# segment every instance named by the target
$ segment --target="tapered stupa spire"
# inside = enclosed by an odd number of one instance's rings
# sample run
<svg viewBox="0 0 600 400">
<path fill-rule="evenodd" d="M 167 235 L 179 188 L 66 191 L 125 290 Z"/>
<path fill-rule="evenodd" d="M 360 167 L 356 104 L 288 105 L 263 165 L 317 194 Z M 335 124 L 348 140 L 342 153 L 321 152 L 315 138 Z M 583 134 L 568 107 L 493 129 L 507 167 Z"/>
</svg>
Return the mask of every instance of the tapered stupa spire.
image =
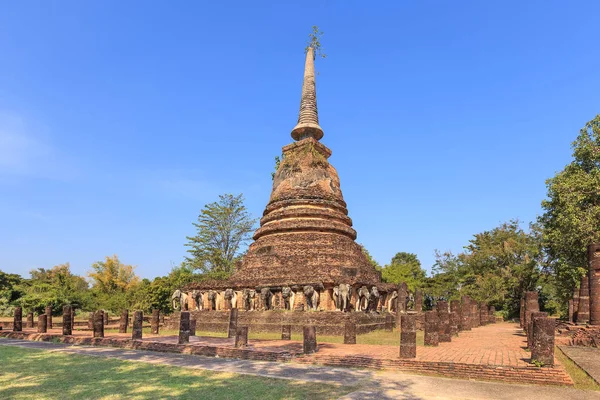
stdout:
<svg viewBox="0 0 600 400">
<path fill-rule="evenodd" d="M 291 133 L 292 138 L 296 141 L 311 137 L 317 140 L 322 138 L 324 134 L 322 129 L 319 125 L 318 120 L 318 115 L 316 95 L 316 88 L 314 66 L 314 61 L 315 57 L 313 47 L 307 47 L 304 76 L 298 123 L 294 128 Z"/>
</svg>

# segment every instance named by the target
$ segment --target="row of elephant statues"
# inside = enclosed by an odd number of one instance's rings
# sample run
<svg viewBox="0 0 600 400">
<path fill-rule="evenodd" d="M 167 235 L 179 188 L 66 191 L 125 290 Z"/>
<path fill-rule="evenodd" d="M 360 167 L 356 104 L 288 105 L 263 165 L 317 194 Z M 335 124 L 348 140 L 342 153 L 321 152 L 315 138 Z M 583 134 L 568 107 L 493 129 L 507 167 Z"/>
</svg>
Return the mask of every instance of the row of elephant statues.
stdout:
<svg viewBox="0 0 600 400">
<path fill-rule="evenodd" d="M 197 312 L 203 309 L 205 295 L 208 302 L 209 310 L 216 310 L 219 293 L 230 306 L 229 308 L 237 308 L 238 302 L 238 293 L 230 288 L 223 291 L 209 290 L 193 290 L 187 293 L 179 289 L 175 291 L 171 297 L 172 306 L 174 310 L 188 310 L 192 307 L 190 300 L 193 300 L 194 308 Z M 371 312 L 377 311 L 378 306 L 385 307 L 390 311 L 395 311 L 398 292 L 394 291 L 383 296 L 379 292 L 376 286 L 372 286 L 370 290 L 366 286 L 362 286 L 356 290 L 356 301 L 353 305 L 354 311 Z M 294 304 L 297 292 L 301 290 L 304 296 L 307 310 L 318 310 L 320 303 L 320 292 L 312 285 L 305 285 L 295 291 L 289 286 L 281 287 L 281 297 L 284 310 L 294 310 Z M 242 299 L 242 309 L 249 311 L 259 310 L 257 300 L 260 299 L 260 310 L 272 310 L 274 293 L 272 289 L 268 287 L 254 289 L 243 289 L 241 293 Z M 332 295 L 336 311 L 351 311 L 351 303 L 352 287 L 348 284 L 340 284 L 333 287 Z"/>
</svg>

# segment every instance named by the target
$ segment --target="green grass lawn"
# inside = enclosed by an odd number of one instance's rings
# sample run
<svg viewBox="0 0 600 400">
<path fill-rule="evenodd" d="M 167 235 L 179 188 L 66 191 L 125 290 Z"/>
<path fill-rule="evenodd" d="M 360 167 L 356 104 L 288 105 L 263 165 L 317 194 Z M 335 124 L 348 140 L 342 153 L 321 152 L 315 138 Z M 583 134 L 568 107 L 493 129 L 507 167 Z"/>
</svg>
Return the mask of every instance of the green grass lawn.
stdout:
<svg viewBox="0 0 600 400">
<path fill-rule="evenodd" d="M 60 354 L 47 351 L 4 346 L 0 346 L 0 399 L 151 399 L 175 398 L 182 399 L 335 399 L 357 388 L 285 380 L 179 368 L 168 366 L 154 365 L 88 356 Z"/>
</svg>

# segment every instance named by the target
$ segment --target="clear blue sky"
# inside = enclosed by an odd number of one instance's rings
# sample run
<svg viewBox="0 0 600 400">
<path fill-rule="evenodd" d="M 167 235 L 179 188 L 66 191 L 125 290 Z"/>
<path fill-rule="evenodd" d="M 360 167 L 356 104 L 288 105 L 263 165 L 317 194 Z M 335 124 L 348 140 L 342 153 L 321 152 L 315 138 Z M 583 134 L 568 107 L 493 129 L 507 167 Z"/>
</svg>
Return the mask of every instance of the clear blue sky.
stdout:
<svg viewBox="0 0 600 400">
<path fill-rule="evenodd" d="M 535 219 L 546 192 L 545 181 L 571 160 L 570 144 L 582 126 L 600 112 L 599 2 L 526 1 L 329 1 L 325 2 L 189 1 L 0 1 L 0 269 L 26 275 L 30 269 L 70 262 L 75 273 L 85 274 L 93 262 L 116 253 L 124 263 L 138 265 L 137 273 L 146 278 L 165 274 L 185 255 L 185 236 L 194 233 L 192 225 L 202 207 L 224 193 L 244 193 L 253 216 L 260 217 L 270 194 L 273 159 L 290 140 L 290 132 L 296 122 L 300 96 L 305 39 L 315 23 L 326 33 L 321 41 L 329 58 L 318 61 L 317 93 L 324 143 L 334 151 L 330 161 L 336 167 L 358 238 L 383 265 L 398 251 L 416 252 L 426 268 L 432 266 L 434 249 L 459 251 L 473 235 L 514 217 L 526 222 Z"/>
</svg>

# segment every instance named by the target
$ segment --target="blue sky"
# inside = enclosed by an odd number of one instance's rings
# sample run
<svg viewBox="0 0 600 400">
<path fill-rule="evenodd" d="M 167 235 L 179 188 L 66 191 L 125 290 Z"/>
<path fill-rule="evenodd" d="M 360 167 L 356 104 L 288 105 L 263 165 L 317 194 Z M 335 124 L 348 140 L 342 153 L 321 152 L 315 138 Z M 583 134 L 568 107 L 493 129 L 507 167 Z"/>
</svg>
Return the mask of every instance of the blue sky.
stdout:
<svg viewBox="0 0 600 400">
<path fill-rule="evenodd" d="M 273 159 L 290 140 L 290 132 L 296 122 L 301 88 L 304 43 L 313 24 L 325 31 L 322 43 L 328 58 L 317 62 L 317 89 L 321 125 L 326 133 L 322 141 L 329 147 L 359 239 L 382 265 L 398 251 L 416 252 L 426 269 L 434 263 L 434 249 L 460 251 L 474 233 L 489 229 L 514 217 L 528 223 L 540 213 L 540 203 L 546 194 L 545 181 L 571 160 L 570 144 L 582 126 L 600 112 L 599 36 L 597 25 L 600 3 L 545 1 L 410 1 L 368 2 L 364 1 L 274 2 L 12 1 L 0 0 L 0 269 L 25 275 L 30 269 L 70 262 L 75 273 L 86 274 L 92 263 L 114 253 L 145 277 L 164 275 L 185 256 L 184 243 L 201 208 L 222 193 L 244 193 L 252 215 L 261 216 L 270 194 Z"/>
</svg>

